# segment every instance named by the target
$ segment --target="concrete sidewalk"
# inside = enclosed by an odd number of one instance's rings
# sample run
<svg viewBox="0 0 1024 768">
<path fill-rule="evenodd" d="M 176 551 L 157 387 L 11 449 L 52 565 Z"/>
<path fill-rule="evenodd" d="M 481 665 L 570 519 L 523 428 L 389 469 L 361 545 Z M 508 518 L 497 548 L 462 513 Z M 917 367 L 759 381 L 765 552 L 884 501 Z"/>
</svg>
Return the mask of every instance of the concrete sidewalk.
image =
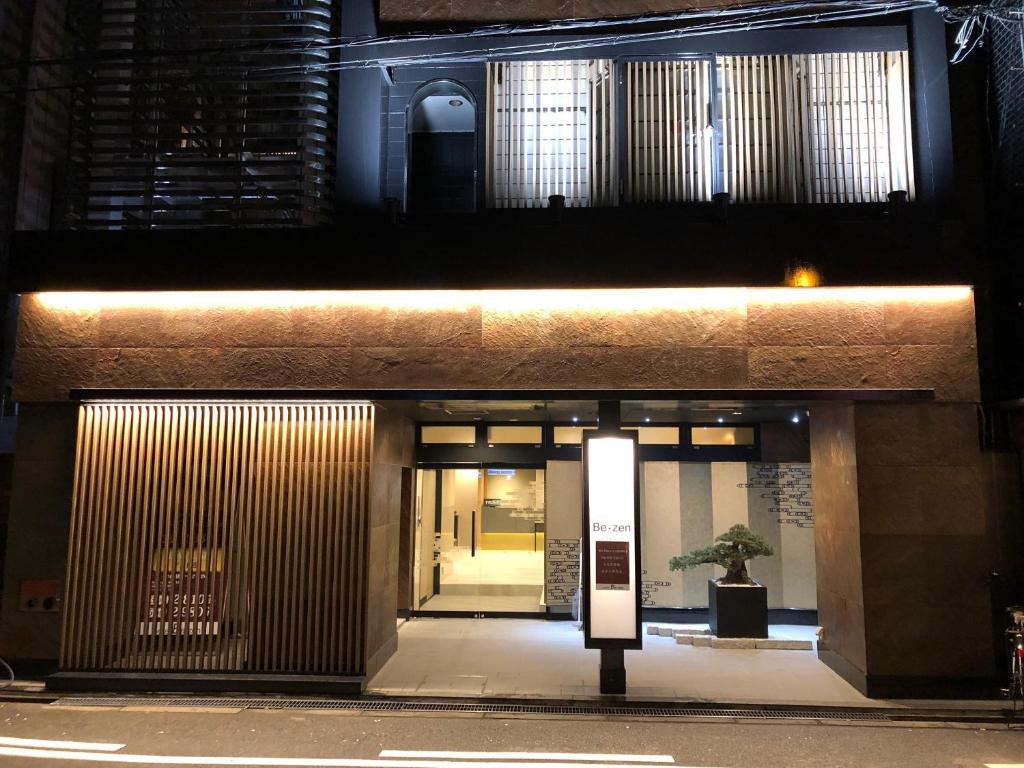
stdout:
<svg viewBox="0 0 1024 768">
<path fill-rule="evenodd" d="M 582 636 L 574 622 L 534 620 L 417 619 L 406 622 L 399 629 L 399 650 L 369 683 L 368 692 L 377 695 L 432 697 L 495 697 L 584 701 L 599 699 L 597 651 L 584 649 Z M 673 637 L 648 635 L 646 624 L 643 651 L 626 651 L 627 701 L 674 701 L 873 708 L 998 709 L 1007 705 L 1002 700 L 965 702 L 880 700 L 865 697 L 818 659 L 815 651 L 704 648 L 677 644 Z M 771 636 L 814 640 L 816 627 L 772 625 Z"/>
<path fill-rule="evenodd" d="M 367 698 L 406 697 L 471 701 L 555 702 L 578 703 L 608 701 L 729 705 L 847 708 L 862 710 L 946 712 L 995 712 L 1008 708 L 1006 700 L 887 700 L 866 698 L 819 660 L 814 651 L 704 648 L 678 644 L 670 636 L 645 635 L 643 651 L 626 653 L 628 691 L 625 697 L 601 697 L 598 686 L 599 652 L 583 648 L 582 636 L 573 622 L 520 619 L 485 620 L 420 618 L 404 622 L 399 629 L 399 650 L 367 685 Z M 0 693 L 0 699 L 49 701 L 58 697 L 37 680 L 20 680 Z M 771 628 L 772 637 L 814 640 L 815 627 L 776 625 Z"/>
</svg>

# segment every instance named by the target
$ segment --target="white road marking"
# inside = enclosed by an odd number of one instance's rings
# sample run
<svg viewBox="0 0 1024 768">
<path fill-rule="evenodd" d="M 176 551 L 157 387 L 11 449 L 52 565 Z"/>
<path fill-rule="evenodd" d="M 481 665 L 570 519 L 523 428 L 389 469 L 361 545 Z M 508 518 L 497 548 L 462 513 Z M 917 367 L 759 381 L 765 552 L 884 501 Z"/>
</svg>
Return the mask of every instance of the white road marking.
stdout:
<svg viewBox="0 0 1024 768">
<path fill-rule="evenodd" d="M 538 752 L 483 752 L 461 751 L 409 750 L 392 750 L 384 749 L 378 755 L 383 758 L 430 758 L 480 760 L 528 760 L 600 762 L 598 761 L 641 763 L 674 763 L 672 755 L 606 754 L 602 753 L 560 753 Z"/>
<path fill-rule="evenodd" d="M 4 737 L 0 736 L 0 745 L 5 746 L 61 749 L 68 750 L 88 750 L 108 752 L 115 752 L 125 747 L 125 744 L 49 740 L 26 738 Z"/>
<path fill-rule="evenodd" d="M 466 768 L 467 762 L 447 761 L 329 758 L 307 758 L 216 756 L 128 754 L 51 750 L 8 747 L 0 747 L 0 756 L 85 762 L 162 765 L 241 766 L 296 766 L 306 768 Z M 545 768 L 609 768 L 610 763 L 549 762 L 543 764 Z M 475 768 L 523 768 L 523 762 L 480 761 L 472 763 Z M 616 768 L 649 768 L 649 764 L 624 764 L 615 764 Z M 698 768 L 694 766 L 676 766 L 676 768 Z"/>
</svg>

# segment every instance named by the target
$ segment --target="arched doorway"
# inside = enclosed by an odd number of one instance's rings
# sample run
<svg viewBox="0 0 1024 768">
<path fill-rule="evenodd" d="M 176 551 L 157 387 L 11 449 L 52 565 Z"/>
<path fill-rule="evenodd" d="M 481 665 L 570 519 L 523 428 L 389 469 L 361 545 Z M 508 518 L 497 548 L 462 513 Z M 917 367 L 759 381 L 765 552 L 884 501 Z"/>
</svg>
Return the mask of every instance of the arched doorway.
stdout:
<svg viewBox="0 0 1024 768">
<path fill-rule="evenodd" d="M 476 138 L 476 101 L 466 87 L 451 80 L 436 80 L 423 85 L 413 97 L 408 108 L 408 182 L 407 203 L 409 211 L 414 213 L 445 212 L 473 212 L 476 208 L 477 145 Z"/>
</svg>

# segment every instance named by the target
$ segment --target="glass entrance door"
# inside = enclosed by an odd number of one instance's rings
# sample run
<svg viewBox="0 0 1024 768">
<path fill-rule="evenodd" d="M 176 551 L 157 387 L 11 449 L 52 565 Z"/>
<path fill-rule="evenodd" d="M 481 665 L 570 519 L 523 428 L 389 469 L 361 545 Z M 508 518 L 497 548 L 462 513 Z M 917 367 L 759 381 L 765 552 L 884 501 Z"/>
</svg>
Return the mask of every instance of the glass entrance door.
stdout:
<svg viewBox="0 0 1024 768">
<path fill-rule="evenodd" d="M 508 614 L 536 614 L 544 611 L 544 470 L 531 468 L 463 467 L 423 469 L 417 471 L 417 563 L 414 568 L 418 583 L 416 587 L 420 611 L 481 615 Z"/>
</svg>

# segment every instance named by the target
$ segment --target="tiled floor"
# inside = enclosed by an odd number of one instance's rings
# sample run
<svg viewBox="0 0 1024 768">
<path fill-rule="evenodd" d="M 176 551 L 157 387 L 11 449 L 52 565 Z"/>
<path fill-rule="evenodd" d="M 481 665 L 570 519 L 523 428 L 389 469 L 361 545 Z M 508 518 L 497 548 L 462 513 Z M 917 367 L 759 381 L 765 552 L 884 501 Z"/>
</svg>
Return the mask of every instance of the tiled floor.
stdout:
<svg viewBox="0 0 1024 768">
<path fill-rule="evenodd" d="M 536 613 L 543 611 L 544 551 L 494 550 L 477 550 L 474 557 L 469 548 L 453 548 L 443 553 L 441 559 L 441 592 L 430 599 L 419 608 L 429 611 L 463 611 Z"/>
<path fill-rule="evenodd" d="M 588 698 L 598 695 L 599 651 L 583 649 L 583 639 L 574 622 L 521 619 L 417 619 L 404 622 L 399 631 L 399 650 L 370 682 L 370 692 L 398 695 L 460 695 L 517 697 Z M 677 645 L 672 637 L 644 636 L 644 650 L 625 652 L 629 697 L 640 699 L 678 699 L 694 701 L 789 703 L 832 705 L 879 705 L 861 695 L 816 658 L 814 651 L 726 650 Z M 814 627 L 772 626 L 772 637 L 814 639 Z"/>
<path fill-rule="evenodd" d="M 419 608 L 424 611 L 463 611 L 517 613 L 534 613 L 543 612 L 544 607 L 541 603 L 541 588 L 537 587 L 533 595 L 475 595 L 457 594 L 451 595 L 443 594 L 432 597 Z"/>
<path fill-rule="evenodd" d="M 441 554 L 441 580 L 442 586 L 446 584 L 461 584 L 542 585 L 544 580 L 544 550 L 538 552 L 517 550 L 486 550 L 478 549 L 474 556 L 469 548 L 451 548 Z"/>
</svg>

